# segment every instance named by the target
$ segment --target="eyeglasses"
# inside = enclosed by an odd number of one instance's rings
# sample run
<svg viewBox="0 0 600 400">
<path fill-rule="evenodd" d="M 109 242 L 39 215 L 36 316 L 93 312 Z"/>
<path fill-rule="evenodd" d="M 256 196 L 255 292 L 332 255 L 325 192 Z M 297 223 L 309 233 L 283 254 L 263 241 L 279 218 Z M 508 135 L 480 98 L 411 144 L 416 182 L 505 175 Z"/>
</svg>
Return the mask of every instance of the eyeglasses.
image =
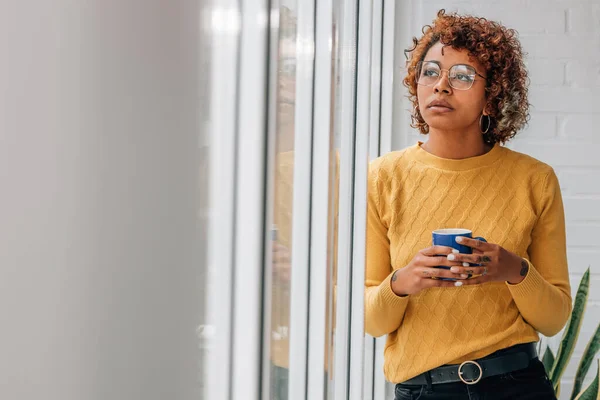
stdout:
<svg viewBox="0 0 600 400">
<path fill-rule="evenodd" d="M 415 76 L 417 84 L 424 86 L 432 86 L 436 84 L 442 76 L 442 72 L 445 71 L 448 73 L 448 82 L 451 87 L 458 90 L 468 90 L 473 86 L 476 76 L 486 79 L 485 77 L 481 75 L 471 66 L 463 64 L 457 64 L 451 67 L 449 70 L 441 69 L 439 64 L 437 62 L 429 61 L 420 61 L 415 68 L 417 72 Z"/>
</svg>

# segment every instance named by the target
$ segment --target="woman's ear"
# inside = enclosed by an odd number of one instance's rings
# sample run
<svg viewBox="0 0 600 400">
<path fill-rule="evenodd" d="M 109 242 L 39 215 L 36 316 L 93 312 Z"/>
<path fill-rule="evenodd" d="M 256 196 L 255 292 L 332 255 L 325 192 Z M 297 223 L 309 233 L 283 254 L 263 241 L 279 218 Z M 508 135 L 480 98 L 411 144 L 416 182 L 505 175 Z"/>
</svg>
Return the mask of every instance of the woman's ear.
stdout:
<svg viewBox="0 0 600 400">
<path fill-rule="evenodd" d="M 489 103 L 486 103 L 486 105 L 484 107 L 482 114 L 487 116 L 490 115 L 490 108 L 491 108 Z"/>
</svg>

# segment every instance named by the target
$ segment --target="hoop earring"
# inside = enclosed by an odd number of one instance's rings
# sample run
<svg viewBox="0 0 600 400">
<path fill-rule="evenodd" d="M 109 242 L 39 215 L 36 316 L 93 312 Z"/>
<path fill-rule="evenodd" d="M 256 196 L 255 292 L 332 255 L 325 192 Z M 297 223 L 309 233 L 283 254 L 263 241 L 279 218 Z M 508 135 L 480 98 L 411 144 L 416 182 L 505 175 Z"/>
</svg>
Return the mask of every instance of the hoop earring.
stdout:
<svg viewBox="0 0 600 400">
<path fill-rule="evenodd" d="M 479 124 L 481 133 L 484 134 L 488 133 L 489 130 L 491 125 L 491 117 L 488 115 L 481 114 Z M 487 118 L 487 125 L 485 131 L 483 128 L 483 117 L 486 116 Z"/>
</svg>

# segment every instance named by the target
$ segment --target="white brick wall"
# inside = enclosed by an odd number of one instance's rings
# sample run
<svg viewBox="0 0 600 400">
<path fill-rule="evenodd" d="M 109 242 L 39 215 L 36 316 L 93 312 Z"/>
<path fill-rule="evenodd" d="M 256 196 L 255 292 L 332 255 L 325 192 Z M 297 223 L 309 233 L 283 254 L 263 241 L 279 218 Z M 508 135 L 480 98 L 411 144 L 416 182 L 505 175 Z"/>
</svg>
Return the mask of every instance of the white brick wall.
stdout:
<svg viewBox="0 0 600 400">
<path fill-rule="evenodd" d="M 406 33 L 409 29 L 412 36 L 420 33 L 422 25 L 431 22 L 440 8 L 473 14 L 499 21 L 519 32 L 522 44 L 528 55 L 526 62 L 530 72 L 531 84 L 530 90 L 531 120 L 529 126 L 508 146 L 529 154 L 553 166 L 558 174 L 563 192 L 567 222 L 568 254 L 574 294 L 585 268 L 592 266 L 592 279 L 588 307 L 577 348 L 565 375 L 561 400 L 570 394 L 574 373 L 583 350 L 600 319 L 600 0 L 505 0 L 501 3 L 491 0 L 451 0 L 442 2 L 438 0 L 412 0 L 409 7 L 405 7 L 398 12 L 398 24 L 408 25 L 411 29 L 399 28 L 396 47 L 397 63 L 402 66 L 405 58 L 401 51 L 411 43 Z M 406 93 L 399 76 L 395 81 L 395 135 L 393 142 L 395 149 L 413 144 L 421 136 L 407 128 L 410 105 L 404 97 Z M 548 340 L 555 349 L 559 340 L 559 336 Z"/>
</svg>

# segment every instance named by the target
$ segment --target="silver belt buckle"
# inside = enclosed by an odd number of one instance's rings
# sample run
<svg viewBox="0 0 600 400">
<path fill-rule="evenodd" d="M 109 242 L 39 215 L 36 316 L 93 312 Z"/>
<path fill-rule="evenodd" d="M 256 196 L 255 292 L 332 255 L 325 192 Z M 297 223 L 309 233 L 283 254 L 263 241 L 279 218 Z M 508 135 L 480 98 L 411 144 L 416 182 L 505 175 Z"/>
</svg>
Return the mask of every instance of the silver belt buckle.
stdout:
<svg viewBox="0 0 600 400">
<path fill-rule="evenodd" d="M 475 361 L 466 361 L 462 363 L 461 363 L 459 367 L 458 368 L 458 376 L 460 380 L 464 383 L 468 385 L 473 385 L 477 383 L 481 380 L 483 373 L 482 366 L 481 368 L 480 364 Z M 466 380 L 463 376 L 462 367 L 468 364 L 472 364 L 478 367 L 479 371 L 479 375 L 476 379 L 470 380 Z"/>
</svg>

